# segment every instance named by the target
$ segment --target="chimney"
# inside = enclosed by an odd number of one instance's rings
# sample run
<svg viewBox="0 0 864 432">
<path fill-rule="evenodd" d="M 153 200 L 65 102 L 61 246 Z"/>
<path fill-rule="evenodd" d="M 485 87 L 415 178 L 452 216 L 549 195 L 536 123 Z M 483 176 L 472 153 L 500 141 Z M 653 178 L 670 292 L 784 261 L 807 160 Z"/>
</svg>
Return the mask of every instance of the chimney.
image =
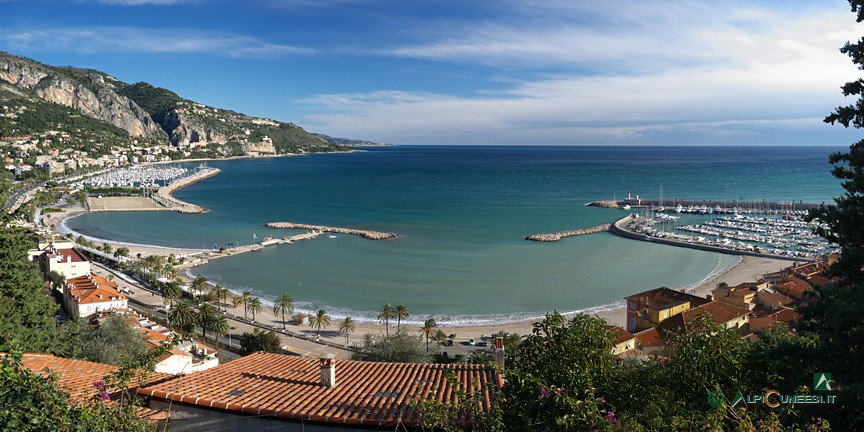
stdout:
<svg viewBox="0 0 864 432">
<path fill-rule="evenodd" d="M 505 366 L 505 351 L 502 337 L 495 337 L 495 347 L 493 353 L 493 357 L 495 364 L 502 368 Z"/>
<path fill-rule="evenodd" d="M 325 387 L 334 388 L 336 387 L 336 380 L 334 354 L 329 353 L 324 357 L 319 359 L 320 363 L 321 381 L 321 385 Z"/>
</svg>

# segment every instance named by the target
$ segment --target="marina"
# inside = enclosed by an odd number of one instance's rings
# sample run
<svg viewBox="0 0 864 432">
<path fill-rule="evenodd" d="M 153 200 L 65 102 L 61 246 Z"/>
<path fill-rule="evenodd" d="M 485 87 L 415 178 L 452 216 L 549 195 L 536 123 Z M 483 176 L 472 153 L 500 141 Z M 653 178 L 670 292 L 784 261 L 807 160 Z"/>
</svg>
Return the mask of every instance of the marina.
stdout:
<svg viewBox="0 0 864 432">
<path fill-rule="evenodd" d="M 802 213 L 785 213 L 782 217 L 765 217 L 737 214 L 730 216 L 721 216 L 696 223 L 680 224 L 679 218 L 662 213 L 658 216 L 633 214 L 616 222 L 617 233 L 631 233 L 639 236 L 624 236 L 651 241 L 665 241 L 669 244 L 715 251 L 727 253 L 742 254 L 788 259 L 813 259 L 839 251 L 838 246 L 815 234 L 813 230 L 825 227 L 817 223 L 804 221 Z"/>
</svg>

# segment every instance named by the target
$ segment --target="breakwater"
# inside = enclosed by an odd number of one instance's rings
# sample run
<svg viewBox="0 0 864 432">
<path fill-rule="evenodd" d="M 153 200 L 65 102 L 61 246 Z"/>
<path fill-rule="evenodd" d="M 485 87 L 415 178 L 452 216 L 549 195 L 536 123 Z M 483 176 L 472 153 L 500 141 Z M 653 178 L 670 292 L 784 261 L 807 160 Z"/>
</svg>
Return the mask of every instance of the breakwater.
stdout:
<svg viewBox="0 0 864 432">
<path fill-rule="evenodd" d="M 685 208 L 690 207 L 697 207 L 720 208 L 722 212 L 730 213 L 734 210 L 758 212 L 773 212 L 817 209 L 821 204 L 807 203 L 800 201 L 748 201 L 726 200 L 705 200 L 665 199 L 667 200 L 636 198 L 629 198 L 621 200 L 602 200 L 589 203 L 586 205 L 601 208 L 619 208 L 626 205 L 632 208 L 658 208 L 663 207 L 668 210 L 672 210 L 679 205 Z"/>
<path fill-rule="evenodd" d="M 591 234 L 601 232 L 607 232 L 610 228 L 611 224 L 603 224 L 592 227 L 560 232 L 537 234 L 530 235 L 525 237 L 526 240 L 540 242 L 553 242 L 561 240 L 563 238 L 567 237 Z"/>
<path fill-rule="evenodd" d="M 297 229 L 327 232 L 350 235 L 354 235 L 373 240 L 383 240 L 395 238 L 397 236 L 392 233 L 346 228 L 325 226 L 315 225 L 301 224 L 290 222 L 271 222 L 266 224 L 267 227 L 281 229 Z"/>
<path fill-rule="evenodd" d="M 173 197 L 172 193 L 181 188 L 218 174 L 221 170 L 214 168 L 205 168 L 190 176 L 175 181 L 167 186 L 159 188 L 155 195 L 151 196 L 154 201 L 172 210 L 182 213 L 192 214 L 203 213 L 208 210 L 200 206 L 184 202 Z"/>
</svg>

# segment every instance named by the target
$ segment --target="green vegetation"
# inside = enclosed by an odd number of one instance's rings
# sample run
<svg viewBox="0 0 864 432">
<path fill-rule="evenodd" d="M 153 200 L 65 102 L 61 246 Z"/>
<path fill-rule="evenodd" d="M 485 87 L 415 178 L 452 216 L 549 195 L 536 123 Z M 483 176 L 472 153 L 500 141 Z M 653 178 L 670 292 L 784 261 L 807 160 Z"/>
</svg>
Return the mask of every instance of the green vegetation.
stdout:
<svg viewBox="0 0 864 432">
<path fill-rule="evenodd" d="M 148 83 L 144 82 L 139 82 L 120 89 L 117 93 L 132 100 L 148 113 L 157 124 L 162 124 L 168 112 L 176 107 L 179 102 L 186 101 L 173 92 L 163 88 L 155 87 Z"/>
<path fill-rule="evenodd" d="M 138 329 L 131 326 L 119 316 L 110 316 L 102 321 L 98 327 L 92 327 L 86 323 L 78 320 L 72 320 L 61 326 L 55 334 L 51 349 L 55 355 L 106 364 L 121 365 L 136 358 L 146 355 L 148 351 L 148 345 L 143 335 Z"/>
<path fill-rule="evenodd" d="M 389 336 L 375 336 L 368 334 L 364 335 L 363 343 L 351 357 L 356 360 L 391 362 L 428 363 L 431 359 L 426 352 L 424 343 L 421 337 L 409 334 L 403 331 L 395 333 Z"/>
<path fill-rule="evenodd" d="M 257 352 L 282 353 L 279 335 L 271 331 L 263 332 L 256 328 L 252 333 L 244 332 L 241 338 L 241 352 L 245 355 L 251 354 Z"/>
</svg>

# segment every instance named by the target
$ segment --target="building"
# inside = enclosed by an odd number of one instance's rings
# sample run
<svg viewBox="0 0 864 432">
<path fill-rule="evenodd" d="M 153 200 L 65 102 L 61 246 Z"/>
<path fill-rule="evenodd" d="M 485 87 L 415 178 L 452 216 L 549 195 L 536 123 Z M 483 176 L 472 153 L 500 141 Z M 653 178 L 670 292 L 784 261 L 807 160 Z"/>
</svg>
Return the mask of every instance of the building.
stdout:
<svg viewBox="0 0 864 432">
<path fill-rule="evenodd" d="M 719 287 L 713 290 L 711 298 L 712 300 L 751 310 L 756 306 L 756 298 L 758 293 L 770 285 L 767 281 L 752 282 L 744 283 L 731 287 Z"/>
<path fill-rule="evenodd" d="M 156 361 L 154 371 L 162 373 L 176 375 L 198 372 L 218 366 L 219 362 L 216 350 L 203 344 L 192 341 L 181 341 Z M 148 327 L 138 325 L 147 340 L 153 346 L 157 346 L 166 340 L 175 337 L 173 333 L 158 324 L 153 323 Z M 145 317 L 144 323 L 151 324 Z"/>
<path fill-rule="evenodd" d="M 637 343 L 636 336 L 619 326 L 611 326 L 610 329 L 616 336 L 616 344 L 612 351 L 612 355 L 619 355 L 623 353 L 637 348 Z"/>
<path fill-rule="evenodd" d="M 448 365 L 351 361 L 337 361 L 331 358 L 318 359 L 277 354 L 257 353 L 218 366 L 208 370 L 178 377 L 172 380 L 140 388 L 137 393 L 150 398 L 149 406 L 154 409 L 166 409 L 170 406 L 173 431 L 195 430 L 205 423 L 209 430 L 230 431 L 273 430 L 325 430 L 314 426 L 326 426 L 326 430 L 353 430 L 357 429 L 394 430 L 414 429 L 420 426 L 419 413 L 413 408 L 417 398 L 424 396 L 442 404 L 461 402 L 457 389 L 476 394 L 483 410 L 488 410 L 491 395 L 502 385 L 502 378 L 493 367 L 485 365 L 459 364 Z M 466 423 L 466 418 L 457 418 L 457 422 Z"/>
<path fill-rule="evenodd" d="M 709 300 L 682 291 L 674 290 L 666 287 L 662 287 L 625 297 L 627 304 L 626 312 L 627 316 L 627 331 L 634 333 L 655 327 L 667 319 L 709 302 Z"/>
<path fill-rule="evenodd" d="M 661 331 L 681 331 L 687 329 L 695 320 L 698 316 L 707 316 L 715 322 L 725 328 L 734 330 L 743 336 L 750 333 L 749 318 L 750 311 L 746 308 L 731 305 L 723 302 L 711 301 L 677 315 L 665 321 L 660 325 Z"/>
<path fill-rule="evenodd" d="M 60 242 L 40 243 L 38 249 L 30 250 L 28 253 L 31 259 L 40 263 L 44 272 L 48 274 L 53 271 L 63 276 L 64 279 L 69 279 L 89 275 L 91 271 L 90 261 L 74 248 L 74 243 L 70 241 Z"/>
<path fill-rule="evenodd" d="M 782 322 L 787 324 L 790 330 L 794 332 L 801 318 L 799 314 L 789 307 L 780 307 L 774 310 L 758 309 L 750 316 L 750 331 L 755 332 L 767 328 Z"/>
<path fill-rule="evenodd" d="M 117 284 L 101 276 L 100 275 L 88 275 L 67 279 L 64 285 L 63 291 L 64 305 L 67 312 L 73 317 L 87 317 L 101 311 L 106 311 L 112 309 L 126 309 L 128 305 L 128 298 L 117 290 Z"/>
</svg>

